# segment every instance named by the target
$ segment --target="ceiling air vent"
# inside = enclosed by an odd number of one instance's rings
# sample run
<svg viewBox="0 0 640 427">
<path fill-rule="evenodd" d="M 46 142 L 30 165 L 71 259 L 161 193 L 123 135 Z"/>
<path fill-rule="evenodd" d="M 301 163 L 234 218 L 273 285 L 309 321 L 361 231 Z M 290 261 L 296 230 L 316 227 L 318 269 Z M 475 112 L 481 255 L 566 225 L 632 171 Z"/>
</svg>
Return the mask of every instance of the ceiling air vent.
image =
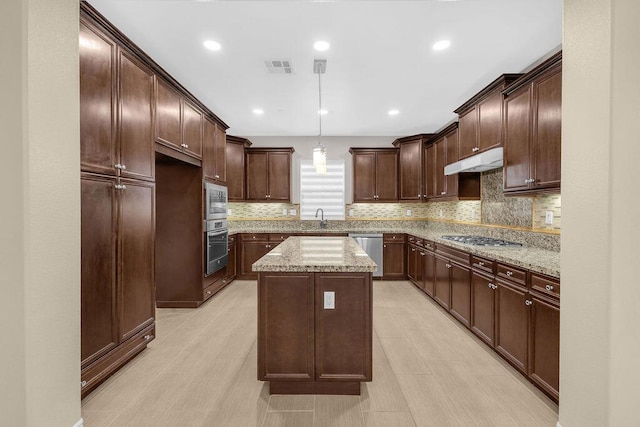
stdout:
<svg viewBox="0 0 640 427">
<path fill-rule="evenodd" d="M 268 74 L 293 74 L 293 67 L 292 69 L 291 61 L 287 60 L 266 60 L 265 64 Z"/>
</svg>

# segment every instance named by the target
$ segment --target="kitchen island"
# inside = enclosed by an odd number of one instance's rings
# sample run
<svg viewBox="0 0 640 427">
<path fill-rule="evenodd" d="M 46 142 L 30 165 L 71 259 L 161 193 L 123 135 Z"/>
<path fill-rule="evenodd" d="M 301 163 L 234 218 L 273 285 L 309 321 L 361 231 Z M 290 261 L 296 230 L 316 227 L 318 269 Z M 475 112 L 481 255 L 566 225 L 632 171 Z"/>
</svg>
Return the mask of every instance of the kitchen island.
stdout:
<svg viewBox="0 0 640 427">
<path fill-rule="evenodd" d="M 258 380 L 270 381 L 270 394 L 360 394 L 360 382 L 372 381 L 372 273 L 378 267 L 352 238 L 344 237 L 296 237 L 289 238 L 253 264 L 253 271 L 258 272 Z"/>
</svg>

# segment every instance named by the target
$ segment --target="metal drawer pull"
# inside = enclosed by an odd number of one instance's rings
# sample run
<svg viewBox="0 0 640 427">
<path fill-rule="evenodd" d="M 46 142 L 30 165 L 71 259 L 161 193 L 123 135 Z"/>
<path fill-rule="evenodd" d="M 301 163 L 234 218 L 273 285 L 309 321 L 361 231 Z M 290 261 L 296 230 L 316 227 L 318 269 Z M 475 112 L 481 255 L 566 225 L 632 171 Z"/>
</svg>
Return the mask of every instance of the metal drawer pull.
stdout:
<svg viewBox="0 0 640 427">
<path fill-rule="evenodd" d="M 546 289 L 547 291 L 551 291 L 555 288 L 551 285 L 546 285 Z"/>
<path fill-rule="evenodd" d="M 87 381 L 86 380 L 82 380 L 84 381 L 81 381 L 81 387 L 85 387 L 87 385 Z"/>
<path fill-rule="evenodd" d="M 513 276 L 513 272 L 509 271 L 508 272 L 507 270 L 506 275 L 510 277 Z"/>
<path fill-rule="evenodd" d="M 479 263 L 478 261 L 478 265 L 480 266 L 484 266 L 485 264 L 485 263 L 480 261 Z"/>
<path fill-rule="evenodd" d="M 221 177 L 218 175 L 213 176 L 217 179 L 218 179 Z"/>
<path fill-rule="evenodd" d="M 153 338 L 155 336 L 151 335 L 145 335 L 144 338 L 145 340 L 149 340 Z"/>
<path fill-rule="evenodd" d="M 439 194 L 444 195 L 446 194 L 446 191 L 443 191 Z"/>
<path fill-rule="evenodd" d="M 532 305 L 534 303 L 530 300 L 525 300 L 525 304 L 528 306 Z"/>
</svg>

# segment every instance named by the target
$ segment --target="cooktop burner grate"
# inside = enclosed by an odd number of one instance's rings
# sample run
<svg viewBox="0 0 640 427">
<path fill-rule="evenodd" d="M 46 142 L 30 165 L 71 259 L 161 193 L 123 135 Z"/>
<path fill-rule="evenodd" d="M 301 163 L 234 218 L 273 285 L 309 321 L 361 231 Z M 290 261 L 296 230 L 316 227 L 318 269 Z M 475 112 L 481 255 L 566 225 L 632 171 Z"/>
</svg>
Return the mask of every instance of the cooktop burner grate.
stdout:
<svg viewBox="0 0 640 427">
<path fill-rule="evenodd" d="M 454 241 L 461 243 L 466 244 L 477 246 L 506 247 L 522 247 L 521 243 L 514 242 L 498 239 L 487 237 L 468 235 L 450 235 L 446 236 L 442 236 L 443 239 Z"/>
</svg>

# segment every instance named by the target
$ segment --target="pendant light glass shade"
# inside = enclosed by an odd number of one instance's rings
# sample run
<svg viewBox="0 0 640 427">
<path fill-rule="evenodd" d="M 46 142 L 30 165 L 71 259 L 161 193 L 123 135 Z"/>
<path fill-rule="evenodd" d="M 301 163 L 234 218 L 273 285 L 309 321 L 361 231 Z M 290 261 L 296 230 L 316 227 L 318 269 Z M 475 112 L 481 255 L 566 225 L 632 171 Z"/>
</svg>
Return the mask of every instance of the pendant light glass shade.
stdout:
<svg viewBox="0 0 640 427">
<path fill-rule="evenodd" d="M 321 175 L 326 175 L 327 171 L 327 155 L 326 148 L 321 144 L 322 128 L 322 106 L 321 83 L 321 74 L 324 74 L 326 70 L 326 60 L 314 60 L 314 73 L 318 73 L 318 83 L 319 105 L 318 113 L 319 121 L 318 145 L 313 150 L 313 165 L 316 172 Z"/>
</svg>

